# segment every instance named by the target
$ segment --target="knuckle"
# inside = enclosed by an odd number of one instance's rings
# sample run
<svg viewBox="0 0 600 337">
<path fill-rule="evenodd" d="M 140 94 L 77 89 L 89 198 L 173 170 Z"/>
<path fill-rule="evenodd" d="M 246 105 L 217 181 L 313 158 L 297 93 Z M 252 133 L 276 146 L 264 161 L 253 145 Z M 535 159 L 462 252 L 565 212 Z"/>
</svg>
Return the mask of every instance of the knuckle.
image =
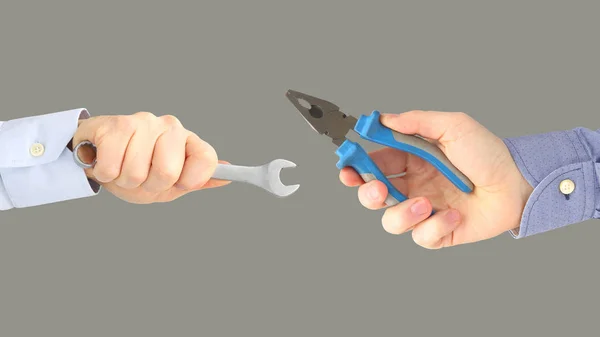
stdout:
<svg viewBox="0 0 600 337">
<path fill-rule="evenodd" d="M 381 221 L 382 227 L 387 233 L 392 234 L 394 235 L 395 233 L 392 229 L 392 228 L 389 224 L 385 219 L 385 217 L 382 217 L 382 223 Z"/>
<path fill-rule="evenodd" d="M 467 114 L 463 112 L 457 112 L 455 118 L 453 125 L 449 127 L 447 131 L 448 139 L 453 141 L 457 141 L 461 139 L 472 131 L 476 129 L 476 121 Z"/>
<path fill-rule="evenodd" d="M 203 152 L 202 152 L 199 158 L 202 163 L 204 164 L 204 168 L 207 172 L 212 174 L 215 169 L 216 169 L 218 162 L 218 158 L 216 152 L 216 151 L 209 149 Z"/>
<path fill-rule="evenodd" d="M 413 234 L 413 240 L 415 243 L 423 248 L 431 250 L 436 249 L 436 248 L 435 244 L 437 240 L 434 239 L 432 235 L 425 230 L 421 229 L 422 230 L 414 230 L 412 234 Z"/>
<path fill-rule="evenodd" d="M 158 180 L 171 183 L 176 181 L 179 179 L 180 171 L 174 167 L 166 165 L 162 165 L 164 166 L 159 166 L 154 169 L 154 173 Z"/>
<path fill-rule="evenodd" d="M 147 174 L 145 174 L 141 172 L 133 172 L 128 174 L 125 178 L 125 180 L 129 186 L 139 186 L 145 182 L 147 178 Z"/>
<path fill-rule="evenodd" d="M 95 144 L 98 148 L 101 145 L 110 132 L 114 131 L 117 126 L 118 121 L 121 116 L 106 116 L 99 125 L 95 131 Z"/>
<path fill-rule="evenodd" d="M 94 170 L 94 175 L 101 180 L 105 182 L 113 181 L 113 180 L 117 179 L 120 173 L 120 169 L 112 165 L 110 166 L 96 166 Z"/>
<path fill-rule="evenodd" d="M 391 209 L 387 209 L 384 213 L 382 217 L 381 222 L 383 228 L 387 233 L 396 235 L 399 234 L 397 223 L 397 217 L 394 217 L 392 211 L 391 213 Z"/>
<path fill-rule="evenodd" d="M 357 195 L 358 195 L 358 199 L 361 205 L 366 208 L 369 209 L 371 209 L 371 203 L 367 197 L 366 198 L 366 194 L 362 188 L 362 186 L 360 186 Z"/>
<path fill-rule="evenodd" d="M 387 232 L 391 234 L 399 235 L 404 233 L 410 230 L 414 226 L 418 223 L 414 216 L 411 212 L 407 205 L 400 203 L 400 204 L 390 207 L 386 209 L 382 218 L 382 224 Z"/>
<path fill-rule="evenodd" d="M 195 185 L 193 182 L 189 181 L 181 181 L 177 183 L 178 187 L 182 188 L 185 190 L 191 190 L 195 188 L 199 185 L 203 185 L 205 183 L 201 182 L 197 182 Z"/>
<path fill-rule="evenodd" d="M 471 116 L 464 112 L 456 112 L 455 114 L 455 118 L 459 123 L 460 124 L 464 124 L 462 123 L 468 122 L 472 120 Z"/>
<path fill-rule="evenodd" d="M 422 117 L 428 114 L 430 112 L 426 110 L 411 110 L 400 114 L 404 117 L 408 119 L 406 120 L 412 120 L 417 121 Z"/>
<path fill-rule="evenodd" d="M 420 235 L 419 231 L 415 229 L 412 233 L 412 238 L 415 243 L 420 246 L 424 248 L 427 248 L 424 240 L 423 239 L 422 235 Z"/>
<path fill-rule="evenodd" d="M 163 124 L 169 127 L 178 127 L 182 126 L 182 125 L 179 119 L 176 117 L 172 115 L 164 115 L 159 118 L 162 120 Z"/>
<path fill-rule="evenodd" d="M 141 111 L 136 113 L 135 112 L 134 116 L 143 120 L 150 120 L 155 118 L 156 117 L 153 113 L 145 111 Z"/>
<path fill-rule="evenodd" d="M 403 113 L 401 114 L 404 116 L 412 118 L 416 117 L 424 111 L 418 110 L 411 110 Z"/>
<path fill-rule="evenodd" d="M 134 119 L 129 116 L 116 116 L 113 120 L 112 126 L 117 130 L 120 132 L 132 133 L 134 132 L 136 128 L 136 124 Z"/>
<path fill-rule="evenodd" d="M 383 227 L 385 231 L 389 234 L 394 235 L 398 235 L 402 234 L 402 232 L 399 228 L 399 227 L 388 224 L 384 224 Z"/>
<path fill-rule="evenodd" d="M 191 133 L 191 137 L 195 139 L 194 145 L 190 152 L 194 154 L 194 156 L 202 160 L 203 162 L 208 163 L 212 166 L 216 166 L 218 160 L 218 156 L 215 148 L 208 143 L 202 140 L 197 134 Z"/>
</svg>

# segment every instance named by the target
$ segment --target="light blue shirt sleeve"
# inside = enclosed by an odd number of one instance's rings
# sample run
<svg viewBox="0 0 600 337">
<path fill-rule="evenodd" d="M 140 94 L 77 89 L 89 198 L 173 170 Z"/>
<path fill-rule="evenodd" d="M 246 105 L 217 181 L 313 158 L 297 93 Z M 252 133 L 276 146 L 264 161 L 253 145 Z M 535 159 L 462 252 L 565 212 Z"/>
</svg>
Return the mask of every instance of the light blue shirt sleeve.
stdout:
<svg viewBox="0 0 600 337">
<path fill-rule="evenodd" d="M 515 238 L 521 238 L 541 233 L 588 220 L 600 218 L 600 130 L 592 130 L 584 128 L 575 129 L 503 139 L 523 176 L 534 189 L 524 208 L 519 228 L 509 232 Z M 561 182 L 571 182 L 575 189 L 570 193 L 560 190 Z"/>
<path fill-rule="evenodd" d="M 77 129 L 79 120 L 89 118 L 91 114 L 85 109 L 75 109 L 65 111 L 21 118 L 0 122 L 0 210 L 9 210 L 15 208 L 23 208 L 94 196 L 98 194 L 101 189 L 100 185 L 87 177 L 83 169 L 76 164 L 68 146 Z"/>
</svg>

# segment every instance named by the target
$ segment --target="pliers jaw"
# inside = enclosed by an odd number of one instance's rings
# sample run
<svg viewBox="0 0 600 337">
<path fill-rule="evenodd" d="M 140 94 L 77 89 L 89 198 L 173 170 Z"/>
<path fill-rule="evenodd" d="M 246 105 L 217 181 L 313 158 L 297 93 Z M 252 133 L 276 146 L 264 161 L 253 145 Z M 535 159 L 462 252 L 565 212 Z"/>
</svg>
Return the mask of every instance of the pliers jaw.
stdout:
<svg viewBox="0 0 600 337">
<path fill-rule="evenodd" d="M 357 122 L 356 118 L 341 112 L 338 106 L 328 101 L 293 90 L 288 90 L 286 96 L 298 110 L 309 125 L 318 133 L 330 137 L 335 145 L 339 146 L 345 141 L 348 131 L 353 129 Z"/>
</svg>

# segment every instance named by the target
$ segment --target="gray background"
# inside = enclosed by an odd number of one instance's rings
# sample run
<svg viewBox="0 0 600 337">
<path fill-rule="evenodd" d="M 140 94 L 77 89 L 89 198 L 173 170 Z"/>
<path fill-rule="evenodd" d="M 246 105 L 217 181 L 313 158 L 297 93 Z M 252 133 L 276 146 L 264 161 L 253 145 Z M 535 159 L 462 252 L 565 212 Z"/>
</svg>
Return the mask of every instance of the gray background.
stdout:
<svg viewBox="0 0 600 337">
<path fill-rule="evenodd" d="M 283 96 L 289 87 L 337 102 L 346 112 L 357 115 L 376 109 L 387 112 L 430 109 L 467 112 L 502 137 L 579 127 L 599 128 L 597 108 L 599 61 L 597 6 L 565 1 L 461 2 L 348 2 L 338 1 L 200 1 L 195 4 L 171 1 L 41 2 L 0 6 L 0 121 L 84 106 L 93 114 L 128 114 L 143 110 L 178 116 L 186 126 L 214 145 L 222 159 L 241 164 L 261 164 L 278 157 L 294 160 L 299 168 L 284 173 L 286 183 L 302 183 L 299 192 L 288 199 L 278 199 L 252 186 L 233 184 L 221 189 L 195 193 L 171 203 L 142 206 L 129 205 L 106 193 L 94 198 L 1 213 L 0 218 L 0 336 L 322 336 L 457 335 L 558 334 L 595 330 L 598 298 L 597 245 L 600 229 L 596 220 L 522 240 L 513 240 L 508 234 L 485 242 L 432 252 L 413 244 L 410 235 L 390 236 L 381 228 L 381 212 L 363 209 L 354 190 L 339 183 L 333 146 L 313 133 Z"/>
</svg>

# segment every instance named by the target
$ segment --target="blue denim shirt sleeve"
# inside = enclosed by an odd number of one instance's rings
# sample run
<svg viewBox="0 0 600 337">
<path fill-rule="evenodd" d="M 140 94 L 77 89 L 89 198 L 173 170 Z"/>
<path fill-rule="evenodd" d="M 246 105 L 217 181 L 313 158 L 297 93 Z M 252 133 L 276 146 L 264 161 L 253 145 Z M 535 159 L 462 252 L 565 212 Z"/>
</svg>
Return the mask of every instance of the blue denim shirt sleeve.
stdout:
<svg viewBox="0 0 600 337">
<path fill-rule="evenodd" d="M 8 121 L 0 122 L 0 210 L 5 210 L 35 206 L 54 203 L 97 195 L 100 190 L 100 186 L 92 180 L 88 179 L 83 169 L 77 166 L 68 147 L 77 128 L 79 119 L 89 119 L 90 115 L 86 109 L 71 110 L 21 118 Z M 34 144 L 41 144 L 43 148 L 39 147 L 41 155 L 34 156 L 30 150 Z"/>
<path fill-rule="evenodd" d="M 509 233 L 515 238 L 521 238 L 541 233 L 588 220 L 600 218 L 600 130 L 592 130 L 584 128 L 576 128 L 568 130 L 551 132 L 542 134 L 503 139 L 519 169 L 525 178 L 534 189 L 525 206 L 522 216 L 520 226 Z M 559 187 L 561 182 L 568 179 L 574 183 L 575 189 L 568 195 L 562 193 Z"/>
</svg>

